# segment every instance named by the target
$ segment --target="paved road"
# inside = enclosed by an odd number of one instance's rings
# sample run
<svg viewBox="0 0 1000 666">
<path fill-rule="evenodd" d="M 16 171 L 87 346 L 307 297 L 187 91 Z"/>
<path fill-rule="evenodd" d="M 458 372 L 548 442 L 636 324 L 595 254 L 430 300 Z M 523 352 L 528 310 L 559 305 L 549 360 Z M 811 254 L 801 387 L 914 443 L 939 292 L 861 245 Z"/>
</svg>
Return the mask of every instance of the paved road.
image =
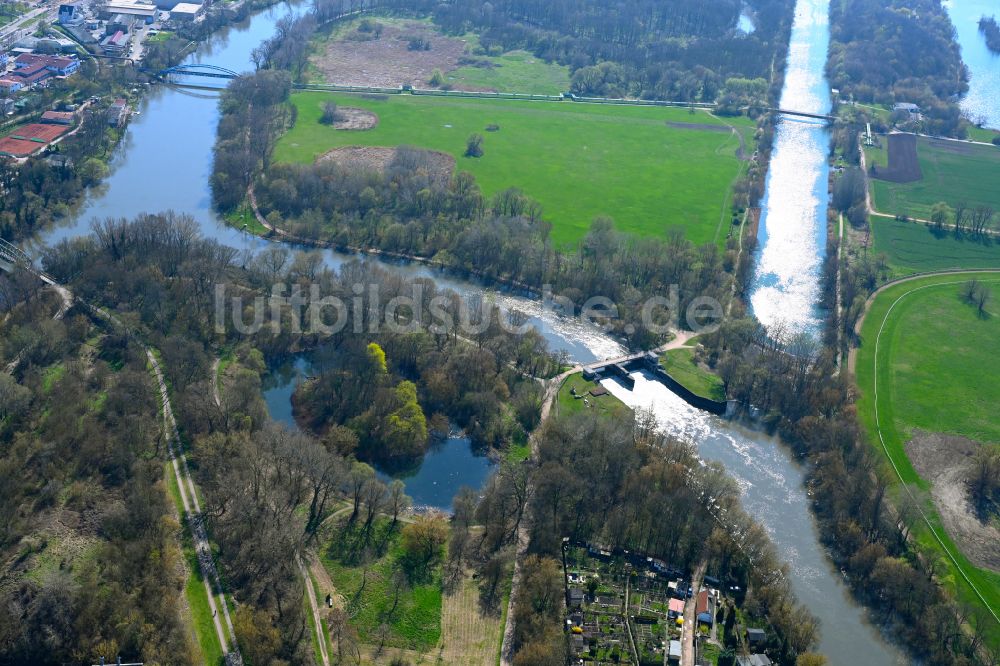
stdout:
<svg viewBox="0 0 1000 666">
<path fill-rule="evenodd" d="M 697 629 L 696 606 L 704 575 L 707 568 L 707 559 L 703 558 L 696 567 L 691 580 L 691 587 L 693 591 L 692 597 L 685 602 L 684 621 L 682 628 L 681 639 L 682 647 L 681 666 L 695 666 L 695 653 L 694 640 Z"/>
</svg>

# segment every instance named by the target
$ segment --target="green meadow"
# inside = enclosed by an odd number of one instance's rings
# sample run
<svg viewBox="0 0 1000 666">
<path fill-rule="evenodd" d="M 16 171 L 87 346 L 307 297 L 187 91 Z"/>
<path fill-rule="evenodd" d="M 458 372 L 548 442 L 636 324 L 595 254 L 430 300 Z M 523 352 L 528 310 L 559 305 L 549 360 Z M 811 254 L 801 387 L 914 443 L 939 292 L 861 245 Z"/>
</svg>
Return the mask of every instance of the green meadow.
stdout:
<svg viewBox="0 0 1000 666">
<path fill-rule="evenodd" d="M 1000 242 L 992 237 L 979 238 L 968 235 L 956 236 L 952 231 L 936 232 L 927 225 L 872 216 L 870 222 L 872 231 L 873 253 L 885 254 L 893 274 L 898 276 L 957 268 L 975 269 L 984 268 L 1000 268 Z"/>
<path fill-rule="evenodd" d="M 917 143 L 918 160 L 924 177 L 919 181 L 903 184 L 871 179 L 873 206 L 878 212 L 928 219 L 934 204 L 943 201 L 951 205 L 964 201 L 970 206 L 987 205 L 1000 211 L 1000 147 L 986 146 L 952 141 L 932 140 L 920 136 Z M 865 148 L 868 164 L 887 165 L 887 151 L 883 148 Z"/>
<path fill-rule="evenodd" d="M 414 146 L 453 154 L 459 170 L 472 172 L 486 195 L 516 186 L 542 204 L 545 218 L 553 224 L 552 238 L 558 245 L 571 245 L 583 238 L 595 216 L 613 216 L 617 228 L 637 235 L 663 237 L 671 227 L 681 227 L 693 243 L 722 243 L 729 232 L 733 183 L 747 165 L 736 157 L 740 139 L 727 128 L 731 124 L 751 142 L 754 128 L 749 118 L 719 119 L 706 113 L 653 107 L 612 106 L 565 102 L 506 101 L 402 95 L 378 99 L 358 95 L 301 92 L 291 95 L 298 112 L 296 125 L 279 140 L 275 153 L 276 161 L 310 162 L 331 149 L 346 146 Z M 380 117 L 377 127 L 366 131 L 337 130 L 318 123 L 324 101 L 373 111 Z M 483 157 L 464 157 L 466 141 L 473 132 L 485 136 Z M 669 122 L 711 125 L 722 131 L 670 126 Z M 499 131 L 485 131 L 488 125 L 499 125 Z"/>
<path fill-rule="evenodd" d="M 415 580 L 404 577 L 404 582 L 394 580 L 394 574 L 404 571 L 404 553 L 400 537 L 401 524 L 391 527 L 387 518 L 377 518 L 369 536 L 363 534 L 358 525 L 337 524 L 332 540 L 321 550 L 320 558 L 338 592 L 345 600 L 345 608 L 362 644 L 377 644 L 380 625 L 385 624 L 389 631 L 385 638 L 385 645 L 427 652 L 438 644 L 441 634 L 441 617 L 442 599 L 440 563 L 433 564 L 425 576 Z"/>
<path fill-rule="evenodd" d="M 492 66 L 485 67 L 471 66 L 463 66 L 447 72 L 445 82 L 460 89 L 489 90 L 547 95 L 558 95 L 570 89 L 570 75 L 568 66 L 545 62 L 526 51 L 510 51 L 500 56 L 482 58 Z"/>
<path fill-rule="evenodd" d="M 883 451 L 875 419 L 876 341 L 880 329 L 877 364 L 878 420 L 887 453 L 905 483 L 927 489 L 927 484 L 915 471 L 906 454 L 904 446 L 915 429 L 960 435 L 981 442 L 1000 442 L 1000 417 L 994 407 L 1000 403 L 1000 384 L 989 379 L 1000 375 L 1000 356 L 996 354 L 1000 331 L 1000 317 L 997 313 L 997 300 L 1000 296 L 1000 273 L 929 276 L 891 286 L 874 299 L 861 331 L 862 343 L 857 353 L 856 378 L 860 393 L 857 405 L 859 416 L 873 446 Z M 1000 610 L 1000 574 L 974 567 L 950 538 L 933 511 L 929 517 L 946 549 L 958 562 L 994 610 Z M 980 317 L 976 309 L 960 297 L 961 286 L 974 276 L 989 286 L 994 293 L 989 316 Z M 965 602 L 982 605 L 950 560 L 944 560 L 948 567 L 941 577 Z M 925 526 L 913 532 L 923 550 L 939 551 L 943 548 Z M 1000 632 L 992 622 L 987 631 L 994 643 L 1000 643 Z"/>
</svg>

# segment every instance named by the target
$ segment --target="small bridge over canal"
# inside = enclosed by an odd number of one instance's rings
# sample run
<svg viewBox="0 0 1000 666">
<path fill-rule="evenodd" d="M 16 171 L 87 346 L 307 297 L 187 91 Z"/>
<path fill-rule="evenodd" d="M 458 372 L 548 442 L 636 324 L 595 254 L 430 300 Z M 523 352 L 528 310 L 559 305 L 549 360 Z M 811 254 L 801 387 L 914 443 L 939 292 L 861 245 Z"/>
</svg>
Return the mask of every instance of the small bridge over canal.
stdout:
<svg viewBox="0 0 1000 666">
<path fill-rule="evenodd" d="M 767 110 L 770 112 L 786 115 L 809 118 L 823 120 L 830 122 L 834 122 L 837 118 L 831 115 L 786 109 L 776 108 L 771 108 Z"/>
</svg>

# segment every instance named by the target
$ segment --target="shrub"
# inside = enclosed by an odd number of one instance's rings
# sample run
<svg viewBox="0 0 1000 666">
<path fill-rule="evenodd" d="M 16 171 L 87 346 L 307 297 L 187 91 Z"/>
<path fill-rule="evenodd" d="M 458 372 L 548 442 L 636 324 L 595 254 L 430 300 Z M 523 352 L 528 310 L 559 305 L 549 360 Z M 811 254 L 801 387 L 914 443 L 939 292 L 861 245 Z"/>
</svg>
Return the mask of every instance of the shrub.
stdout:
<svg viewBox="0 0 1000 666">
<path fill-rule="evenodd" d="M 340 120 L 341 120 L 342 116 L 339 111 L 337 104 L 333 102 L 328 101 L 323 103 L 323 111 L 319 121 L 322 124 L 327 125 L 331 125 Z"/>
<path fill-rule="evenodd" d="M 465 156 L 478 158 L 484 154 L 483 146 L 484 140 L 481 134 L 472 134 L 467 141 L 467 147 L 465 152 Z"/>
</svg>

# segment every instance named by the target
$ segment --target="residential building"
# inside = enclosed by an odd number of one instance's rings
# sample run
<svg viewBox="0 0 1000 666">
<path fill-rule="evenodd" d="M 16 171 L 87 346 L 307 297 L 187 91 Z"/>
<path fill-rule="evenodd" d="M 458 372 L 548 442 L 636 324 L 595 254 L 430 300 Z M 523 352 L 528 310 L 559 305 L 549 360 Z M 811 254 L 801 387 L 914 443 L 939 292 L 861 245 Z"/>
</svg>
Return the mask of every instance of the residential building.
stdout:
<svg viewBox="0 0 1000 666">
<path fill-rule="evenodd" d="M 5 77 L 0 79 L 0 92 L 1 92 L 7 95 L 12 95 L 21 90 L 24 86 L 24 82 L 12 77 Z"/>
<path fill-rule="evenodd" d="M 109 125 L 116 127 L 120 127 L 124 122 L 127 115 L 127 105 L 125 100 L 121 98 L 117 98 L 107 111 L 107 117 Z"/>
<path fill-rule="evenodd" d="M 80 63 L 79 59 L 63 56 L 54 56 L 39 54 L 21 54 L 14 61 L 15 67 L 14 74 L 19 76 L 22 71 L 33 72 L 43 68 L 48 71 L 54 76 L 68 76 L 74 73 L 79 69 Z"/>
<path fill-rule="evenodd" d="M 107 55 L 116 56 L 124 56 L 127 52 L 130 40 L 127 34 L 120 30 L 103 39 L 100 43 L 101 47 Z"/>
<path fill-rule="evenodd" d="M 83 6 L 81 2 L 67 2 L 60 5 L 58 13 L 58 20 L 61 25 L 78 25 L 83 22 L 84 18 Z"/>
<path fill-rule="evenodd" d="M 762 645 L 766 642 L 766 634 L 763 629 L 755 628 L 747 628 L 746 633 L 747 641 L 751 647 Z"/>
<path fill-rule="evenodd" d="M 772 666 L 772 662 L 765 654 L 753 654 L 748 656 L 737 656 L 736 659 L 737 666 Z"/>
<path fill-rule="evenodd" d="M 170 16 L 172 20 L 183 22 L 192 21 L 196 19 L 202 13 L 203 5 L 183 2 L 177 4 L 170 11 Z"/>
</svg>

